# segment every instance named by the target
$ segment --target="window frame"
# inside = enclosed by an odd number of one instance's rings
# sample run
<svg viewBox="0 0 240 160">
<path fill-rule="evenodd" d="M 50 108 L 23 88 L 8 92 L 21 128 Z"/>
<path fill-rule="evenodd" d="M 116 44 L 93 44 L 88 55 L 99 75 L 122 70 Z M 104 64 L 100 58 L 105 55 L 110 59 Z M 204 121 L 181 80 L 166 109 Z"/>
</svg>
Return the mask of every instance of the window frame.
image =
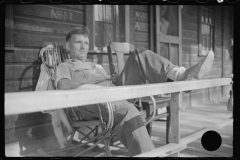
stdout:
<svg viewBox="0 0 240 160">
<path fill-rule="evenodd" d="M 197 13 L 199 13 L 198 18 L 198 30 L 199 28 L 198 33 L 199 33 L 198 40 L 198 56 L 201 57 L 206 55 L 208 51 L 211 51 L 209 50 L 205 50 L 203 49 L 203 45 L 202 43 L 204 35 L 203 37 L 202 32 L 202 24 L 206 24 L 212 26 L 212 38 L 211 36 L 212 42 L 212 50 L 214 53 L 215 47 L 214 49 L 215 43 L 215 37 L 214 39 L 215 35 L 215 9 L 216 8 L 212 7 L 212 21 L 210 25 L 210 23 L 202 22 L 202 15 L 205 13 L 203 13 L 201 8 L 205 6 L 201 5 L 198 8 L 199 12 Z"/>
<path fill-rule="evenodd" d="M 155 19 L 154 23 L 156 24 L 155 27 L 155 32 L 156 34 L 155 39 L 156 45 L 155 47 L 156 53 L 160 53 L 161 51 L 161 47 L 160 43 L 168 43 L 169 45 L 169 50 L 171 53 L 170 45 L 175 44 L 177 44 L 179 46 L 178 59 L 178 65 L 181 66 L 182 64 L 182 7 L 181 5 L 177 5 L 178 7 L 178 36 L 166 35 L 161 33 L 160 30 L 159 26 L 160 26 L 159 20 L 160 18 L 160 5 L 155 5 Z M 169 54 L 171 54 L 170 52 Z"/>
<path fill-rule="evenodd" d="M 103 51 L 98 51 L 94 50 L 95 38 L 95 12 L 94 5 L 86 5 L 86 21 L 86 25 L 89 29 L 90 30 L 89 41 L 90 43 L 89 48 L 89 52 L 92 53 L 106 53 Z M 130 6 L 128 5 L 124 5 L 125 7 L 125 42 L 130 42 L 130 10 Z"/>
</svg>

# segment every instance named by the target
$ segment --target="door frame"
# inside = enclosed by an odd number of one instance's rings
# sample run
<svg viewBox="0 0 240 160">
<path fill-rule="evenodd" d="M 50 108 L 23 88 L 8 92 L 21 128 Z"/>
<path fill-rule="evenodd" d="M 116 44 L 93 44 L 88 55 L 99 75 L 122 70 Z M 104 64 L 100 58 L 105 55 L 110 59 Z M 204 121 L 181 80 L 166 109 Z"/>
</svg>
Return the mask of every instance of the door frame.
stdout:
<svg viewBox="0 0 240 160">
<path fill-rule="evenodd" d="M 161 42 L 165 43 L 169 43 L 178 44 L 179 46 L 178 65 L 181 66 L 182 64 L 182 11 L 181 13 L 182 6 L 180 5 L 178 5 L 178 26 L 179 26 L 178 30 L 179 36 L 177 37 L 175 36 L 165 35 L 161 33 L 160 32 L 160 25 L 159 21 L 160 15 L 160 9 L 159 5 L 151 5 L 150 8 L 150 49 L 156 52 L 156 53 L 160 53 L 160 44 Z M 171 52 L 171 48 L 169 44 L 169 52 Z"/>
</svg>

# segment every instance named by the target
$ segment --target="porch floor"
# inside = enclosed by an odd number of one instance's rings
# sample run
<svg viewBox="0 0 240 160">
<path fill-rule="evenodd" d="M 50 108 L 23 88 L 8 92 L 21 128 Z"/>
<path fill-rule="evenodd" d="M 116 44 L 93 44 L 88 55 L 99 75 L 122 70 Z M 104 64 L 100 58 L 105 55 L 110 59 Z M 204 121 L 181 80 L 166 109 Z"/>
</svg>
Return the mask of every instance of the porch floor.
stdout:
<svg viewBox="0 0 240 160">
<path fill-rule="evenodd" d="M 180 115 L 180 132 L 181 138 L 185 137 L 202 129 L 206 127 L 209 127 L 225 119 L 232 117 L 232 113 L 227 110 L 227 99 L 223 99 L 216 102 L 212 102 L 204 104 L 194 105 L 192 108 L 181 110 Z M 216 131 L 220 134 L 222 138 L 222 144 L 218 150 L 211 152 L 204 149 L 201 144 L 201 138 L 195 141 L 188 144 L 186 149 L 180 152 L 180 157 L 231 157 L 233 153 L 232 140 L 233 142 L 233 125 L 232 123 Z M 165 138 L 166 136 L 165 132 L 166 130 L 166 122 L 162 121 L 154 121 L 153 124 L 152 139 L 156 148 L 166 144 Z M 40 154 L 35 150 L 25 155 L 20 156 L 19 151 L 20 151 L 18 143 L 14 143 L 5 145 L 5 155 L 8 157 L 31 157 L 40 156 Z M 42 148 L 47 151 L 51 148 L 57 148 L 58 145 L 54 136 L 51 136 L 37 141 L 33 148 Z M 126 149 L 118 140 L 111 149 L 112 155 L 118 157 L 123 157 L 128 156 L 128 154 Z M 80 156 L 93 157 L 101 157 L 106 155 L 103 145 L 100 144 L 100 149 L 87 152 L 87 153 Z M 77 150 L 75 149 L 72 154 L 76 153 L 84 149 L 79 147 Z"/>
</svg>

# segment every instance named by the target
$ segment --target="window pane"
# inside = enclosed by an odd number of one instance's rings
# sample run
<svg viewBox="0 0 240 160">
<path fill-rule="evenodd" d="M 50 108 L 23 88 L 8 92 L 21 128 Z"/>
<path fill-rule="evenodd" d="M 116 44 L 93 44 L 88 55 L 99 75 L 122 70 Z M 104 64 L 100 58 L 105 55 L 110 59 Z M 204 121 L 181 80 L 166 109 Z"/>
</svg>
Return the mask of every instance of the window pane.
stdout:
<svg viewBox="0 0 240 160">
<path fill-rule="evenodd" d="M 169 60 L 169 55 L 168 57 L 169 53 L 169 49 L 168 45 L 170 44 L 167 43 L 160 43 L 160 55 L 164 57 Z M 159 54 L 159 53 L 158 52 L 158 54 Z"/>
<path fill-rule="evenodd" d="M 116 23 L 119 24 L 120 24 L 119 15 L 119 9 L 118 5 L 114 5 L 114 12 L 116 19 Z M 121 13 L 123 13 L 122 11 Z M 121 17 L 122 17 L 122 16 L 121 15 Z"/>
<path fill-rule="evenodd" d="M 207 49 L 206 48 L 206 41 L 204 37 L 202 38 L 203 42 L 203 50 Z"/>
<path fill-rule="evenodd" d="M 205 33 L 207 37 L 209 33 L 209 26 L 207 25 L 205 25 L 206 28 Z"/>
<path fill-rule="evenodd" d="M 110 5 L 106 5 L 106 22 L 111 23 L 113 23 L 113 17 L 112 16 L 114 12 L 113 13 L 112 6 Z"/>
<path fill-rule="evenodd" d="M 212 23 L 213 19 L 213 11 L 211 6 L 205 6 L 201 7 L 201 15 L 199 15 L 199 18 L 201 18 L 201 22 L 202 22 L 200 25 L 201 29 L 200 32 L 202 33 L 201 38 L 202 44 L 202 48 L 199 48 L 203 51 L 199 52 L 200 54 L 201 55 L 206 55 L 206 54 L 208 51 L 213 49 L 212 43 L 213 35 L 213 27 L 214 27 Z"/>
<path fill-rule="evenodd" d="M 160 31 L 163 35 L 164 34 L 175 36 L 178 36 L 178 27 L 179 29 L 178 22 L 178 6 L 168 5 L 160 5 Z"/>
<path fill-rule="evenodd" d="M 201 21 L 204 22 L 204 9 L 205 8 L 201 7 L 201 13 L 202 13 L 201 17 Z"/>
<path fill-rule="evenodd" d="M 105 6 L 101 5 L 96 5 L 94 6 L 95 12 L 95 21 L 104 21 L 104 17 L 105 9 L 103 7 Z"/>
<path fill-rule="evenodd" d="M 94 50 L 101 51 L 106 51 L 106 46 L 110 43 L 108 42 L 116 41 L 121 42 L 125 41 L 125 6 L 123 5 L 96 5 L 94 6 L 95 12 L 95 43 Z"/>
<path fill-rule="evenodd" d="M 104 33 L 104 29 L 105 31 L 104 27 L 104 23 L 102 22 L 97 22 L 96 20 L 95 25 L 95 46 L 98 47 L 104 46 L 104 36 L 105 38 Z"/>
<path fill-rule="evenodd" d="M 205 22 L 208 23 L 208 11 L 205 7 Z"/>
<path fill-rule="evenodd" d="M 206 24 L 202 24 L 202 35 L 205 36 L 208 34 L 208 26 Z"/>
<path fill-rule="evenodd" d="M 213 28 L 214 27 L 210 26 L 210 35 L 213 39 Z"/>
<path fill-rule="evenodd" d="M 106 35 L 106 41 L 104 45 L 105 46 L 106 46 L 110 43 L 109 42 L 115 41 L 114 34 L 115 36 L 114 31 L 114 29 L 112 24 L 106 24 L 106 32 L 107 30 Z"/>
<path fill-rule="evenodd" d="M 171 44 L 170 48 L 171 47 L 170 61 L 175 65 L 179 65 L 179 45 L 177 44 Z"/>
</svg>

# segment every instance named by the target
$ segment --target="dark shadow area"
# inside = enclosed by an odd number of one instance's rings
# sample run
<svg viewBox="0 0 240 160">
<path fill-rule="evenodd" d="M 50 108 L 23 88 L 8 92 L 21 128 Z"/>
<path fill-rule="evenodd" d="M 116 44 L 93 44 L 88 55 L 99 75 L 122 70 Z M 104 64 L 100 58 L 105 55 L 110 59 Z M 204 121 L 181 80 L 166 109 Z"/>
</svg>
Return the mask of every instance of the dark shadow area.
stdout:
<svg viewBox="0 0 240 160">
<path fill-rule="evenodd" d="M 47 129 L 47 124 L 51 123 L 50 116 L 49 114 L 44 114 L 41 112 L 35 112 L 33 113 L 19 114 L 17 119 L 15 122 L 15 131 L 14 135 L 17 140 L 19 143 L 20 151 L 20 155 L 28 154 L 29 153 L 39 148 L 38 142 L 40 138 L 44 137 L 45 136 L 53 134 L 53 131 L 48 127 Z M 18 90 L 19 92 L 26 91 L 35 91 L 35 88 L 37 84 L 38 78 L 40 74 L 41 59 L 39 59 L 34 61 L 31 65 L 27 66 L 23 71 L 19 79 L 19 86 Z M 23 83 L 24 79 L 24 77 L 31 68 L 33 73 L 31 81 L 33 83 L 29 85 L 27 83 Z M 15 107 L 19 107 L 21 106 L 17 106 Z M 23 85 L 24 84 L 24 88 Z"/>
<path fill-rule="evenodd" d="M 35 60 L 32 64 L 26 67 L 23 71 L 19 79 L 19 86 L 18 90 L 19 92 L 24 91 L 31 89 L 31 91 L 34 91 L 37 83 L 38 78 L 40 74 L 40 72 L 41 60 L 39 59 L 40 60 Z M 32 81 L 32 85 L 26 87 L 22 87 L 23 80 L 25 75 L 30 69 L 33 69 Z"/>
</svg>

